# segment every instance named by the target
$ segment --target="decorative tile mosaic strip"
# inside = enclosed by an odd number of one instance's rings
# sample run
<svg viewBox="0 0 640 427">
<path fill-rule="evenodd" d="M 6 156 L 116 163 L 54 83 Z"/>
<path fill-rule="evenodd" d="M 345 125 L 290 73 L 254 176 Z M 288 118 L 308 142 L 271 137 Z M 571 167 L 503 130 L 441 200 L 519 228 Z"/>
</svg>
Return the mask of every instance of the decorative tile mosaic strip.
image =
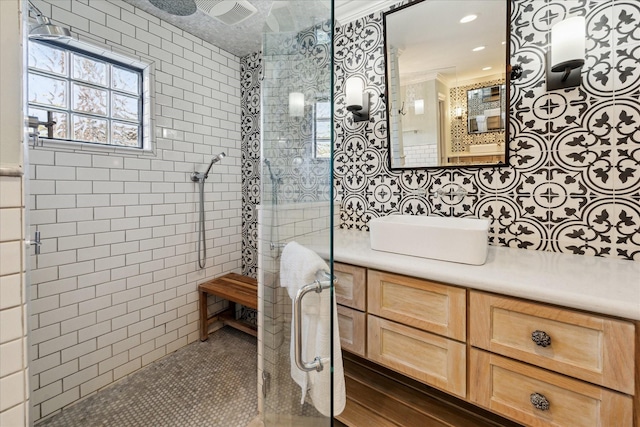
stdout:
<svg viewBox="0 0 640 427">
<path fill-rule="evenodd" d="M 257 278 L 257 216 L 256 207 L 260 202 L 260 109 L 261 105 L 260 98 L 260 85 L 262 77 L 261 53 L 254 53 L 240 59 L 241 77 L 241 135 L 242 141 L 241 145 L 242 155 L 242 204 L 243 208 L 242 227 L 242 275 Z"/>
</svg>

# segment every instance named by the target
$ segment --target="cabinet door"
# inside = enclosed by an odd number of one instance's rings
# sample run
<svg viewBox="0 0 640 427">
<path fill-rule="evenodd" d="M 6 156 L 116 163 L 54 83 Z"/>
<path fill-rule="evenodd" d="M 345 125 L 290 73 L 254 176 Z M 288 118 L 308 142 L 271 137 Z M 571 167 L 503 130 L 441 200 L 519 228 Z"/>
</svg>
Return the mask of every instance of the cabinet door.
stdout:
<svg viewBox="0 0 640 427">
<path fill-rule="evenodd" d="M 370 270 L 368 274 L 368 312 L 378 316 L 461 341 L 466 341 L 466 290 L 464 289 L 400 275 Z"/>
<path fill-rule="evenodd" d="M 521 300 L 472 291 L 470 295 L 470 343 L 474 346 L 614 389 L 630 394 L 634 394 L 634 339 L 635 329 L 632 323 Z M 536 342 L 533 338 L 533 331 L 537 331 Z"/>
<path fill-rule="evenodd" d="M 334 263 L 334 273 L 337 279 L 335 287 L 336 303 L 362 311 L 366 311 L 366 269 L 361 267 L 338 263 Z"/>
<path fill-rule="evenodd" d="M 367 358 L 430 385 L 461 397 L 466 397 L 466 346 L 461 343 L 374 316 L 367 315 Z"/>
<path fill-rule="evenodd" d="M 360 356 L 365 357 L 366 334 L 366 314 L 340 305 L 337 308 L 339 330 L 341 346 L 342 348 Z"/>
<path fill-rule="evenodd" d="M 470 400 L 497 413 L 532 427 L 632 427 L 633 402 L 631 397 L 594 385 L 573 379 L 477 349 L 470 349 Z"/>
</svg>

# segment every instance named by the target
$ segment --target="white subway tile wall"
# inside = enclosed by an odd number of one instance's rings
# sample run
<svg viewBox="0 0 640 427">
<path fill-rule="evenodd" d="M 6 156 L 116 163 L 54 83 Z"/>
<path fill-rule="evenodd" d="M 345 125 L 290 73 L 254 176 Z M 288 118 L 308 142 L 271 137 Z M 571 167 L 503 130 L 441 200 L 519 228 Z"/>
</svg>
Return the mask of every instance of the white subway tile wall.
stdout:
<svg viewBox="0 0 640 427">
<path fill-rule="evenodd" d="M 27 357 L 26 292 L 24 286 L 23 213 L 23 186 L 22 177 L 8 176 L 0 176 L 0 426 L 25 426 L 29 424 L 28 418 L 29 394 L 29 371 L 27 367 Z"/>
<path fill-rule="evenodd" d="M 79 39 L 152 65 L 150 73 L 155 142 L 153 152 L 139 153 L 122 149 L 50 145 L 30 151 L 30 231 L 41 230 L 43 243 L 41 256 L 31 255 L 31 358 L 33 421 L 39 420 L 197 339 L 198 325 L 197 284 L 210 278 L 241 269 L 241 232 L 240 59 L 188 34 L 124 2 L 99 0 L 64 2 L 38 0 L 34 4 L 59 23 L 69 27 Z M 224 151 L 228 156 L 213 167 L 205 186 L 207 266 L 204 270 L 197 269 L 198 186 L 189 179 L 190 172 L 205 169 L 212 155 Z M 209 311 L 222 310 L 226 302 L 210 298 Z M 16 213 L 5 212 L 1 220 Z"/>
</svg>

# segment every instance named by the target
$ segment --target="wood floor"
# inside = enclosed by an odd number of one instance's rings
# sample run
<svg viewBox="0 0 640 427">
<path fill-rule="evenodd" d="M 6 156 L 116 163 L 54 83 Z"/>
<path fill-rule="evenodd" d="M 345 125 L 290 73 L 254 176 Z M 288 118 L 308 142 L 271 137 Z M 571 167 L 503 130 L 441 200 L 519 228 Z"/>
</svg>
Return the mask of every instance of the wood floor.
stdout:
<svg viewBox="0 0 640 427">
<path fill-rule="evenodd" d="M 380 367 L 347 352 L 343 352 L 347 398 L 346 408 L 336 419 L 334 425 L 352 427 L 464 427 L 516 427 L 520 425 L 473 407 L 458 399 L 453 398 L 393 372 Z"/>
</svg>

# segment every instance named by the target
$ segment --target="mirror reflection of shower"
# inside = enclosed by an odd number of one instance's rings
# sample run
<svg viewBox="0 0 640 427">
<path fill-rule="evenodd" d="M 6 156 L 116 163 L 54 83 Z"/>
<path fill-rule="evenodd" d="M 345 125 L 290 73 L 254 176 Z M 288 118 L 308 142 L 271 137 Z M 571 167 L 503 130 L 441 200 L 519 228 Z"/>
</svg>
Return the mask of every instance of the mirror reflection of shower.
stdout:
<svg viewBox="0 0 640 427">
<path fill-rule="evenodd" d="M 199 212 L 197 253 L 198 251 L 198 264 L 200 269 L 203 269 L 206 265 L 206 253 L 205 230 L 204 196 L 204 184 L 214 163 L 218 162 L 227 155 L 223 152 L 212 158 L 205 172 L 202 173 L 193 171 L 191 175 L 191 181 L 199 183 L 199 193 L 200 197 L 199 203 L 200 207 Z"/>
<path fill-rule="evenodd" d="M 277 169 L 273 170 L 271 162 L 268 158 L 264 158 L 264 164 L 266 165 L 271 183 L 271 197 L 273 208 L 273 217 L 271 221 L 270 233 L 270 247 L 273 257 L 277 260 L 279 258 L 281 251 L 279 239 L 278 227 L 279 223 L 278 218 L 278 202 L 280 186 L 283 183 L 282 172 Z"/>
</svg>

